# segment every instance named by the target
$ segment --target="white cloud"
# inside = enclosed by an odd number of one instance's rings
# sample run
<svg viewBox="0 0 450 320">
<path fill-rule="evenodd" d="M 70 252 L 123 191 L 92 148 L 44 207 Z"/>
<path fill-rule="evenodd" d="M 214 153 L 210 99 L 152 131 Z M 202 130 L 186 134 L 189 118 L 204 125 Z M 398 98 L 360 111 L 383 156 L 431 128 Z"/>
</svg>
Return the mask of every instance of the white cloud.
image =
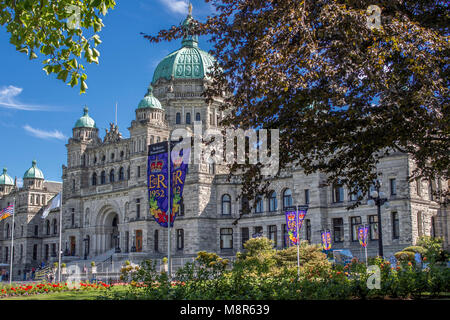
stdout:
<svg viewBox="0 0 450 320">
<path fill-rule="evenodd" d="M 17 185 L 19 188 L 23 187 L 23 179 L 21 177 L 17 177 Z"/>
<path fill-rule="evenodd" d="M 22 103 L 17 100 L 17 98 L 22 92 L 24 89 L 10 85 L 6 87 L 0 87 L 0 107 L 5 107 L 5 108 L 21 110 L 32 111 L 41 111 L 50 110 L 50 107 Z"/>
<path fill-rule="evenodd" d="M 158 0 L 163 4 L 171 11 L 175 13 L 186 14 L 188 13 L 188 2 L 183 0 Z"/>
<path fill-rule="evenodd" d="M 63 135 L 60 131 L 56 130 L 52 132 L 33 128 L 29 125 L 25 125 L 23 128 L 29 133 L 34 136 L 38 138 L 45 139 L 50 139 L 67 140 L 67 137 Z"/>
</svg>

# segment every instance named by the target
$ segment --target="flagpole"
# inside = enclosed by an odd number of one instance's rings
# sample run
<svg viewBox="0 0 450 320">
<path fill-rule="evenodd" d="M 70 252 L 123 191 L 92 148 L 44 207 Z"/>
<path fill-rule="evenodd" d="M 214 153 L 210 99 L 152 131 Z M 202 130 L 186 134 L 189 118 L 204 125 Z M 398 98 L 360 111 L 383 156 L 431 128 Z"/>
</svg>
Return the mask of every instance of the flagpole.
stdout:
<svg viewBox="0 0 450 320">
<path fill-rule="evenodd" d="M 170 280 L 171 278 L 172 273 L 171 262 L 171 226 L 170 228 L 171 220 L 171 153 L 170 136 L 169 134 L 168 141 L 168 209 L 167 213 L 168 219 L 167 218 L 168 228 L 168 274 Z"/>
<path fill-rule="evenodd" d="M 10 286 L 12 283 L 13 268 L 14 250 L 14 238 L 15 220 L 15 215 L 16 203 L 16 199 L 14 196 L 13 219 L 12 225 L 11 244 L 11 256 L 10 267 L 9 282 Z"/>
<path fill-rule="evenodd" d="M 59 246 L 58 265 L 58 281 L 61 282 L 61 266 L 62 242 L 62 215 L 63 205 L 62 207 L 63 199 L 63 189 L 61 190 L 60 203 L 60 214 L 59 233 Z"/>
<path fill-rule="evenodd" d="M 368 262 L 367 251 L 367 242 L 368 244 L 367 239 L 367 232 L 365 235 L 365 244 L 366 242 L 365 247 L 365 253 L 366 263 L 366 267 L 368 266 Z M 366 228 L 366 225 L 363 227 Z"/>
</svg>

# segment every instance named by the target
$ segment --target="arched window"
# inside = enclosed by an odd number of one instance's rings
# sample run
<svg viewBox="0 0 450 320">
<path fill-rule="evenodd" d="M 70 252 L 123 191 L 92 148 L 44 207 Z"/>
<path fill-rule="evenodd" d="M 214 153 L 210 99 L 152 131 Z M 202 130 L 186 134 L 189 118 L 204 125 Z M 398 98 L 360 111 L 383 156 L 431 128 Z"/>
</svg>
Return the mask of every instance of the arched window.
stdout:
<svg viewBox="0 0 450 320">
<path fill-rule="evenodd" d="M 188 111 L 188 113 L 186 113 L 186 124 L 190 124 L 191 122 L 191 115 Z"/>
<path fill-rule="evenodd" d="M 342 183 L 338 181 L 338 182 L 333 184 L 333 192 L 332 194 L 334 203 L 338 203 L 343 202 L 344 198 L 344 189 Z M 369 196 L 371 191 L 375 190 L 373 185 L 370 188 Z"/>
<path fill-rule="evenodd" d="M 264 211 L 263 198 L 263 197 L 259 195 L 259 196 L 256 197 L 256 200 L 255 213 L 262 213 Z"/>
<path fill-rule="evenodd" d="M 6 230 L 7 240 L 10 236 L 10 227 L 9 222 L 6 226 Z"/>
<path fill-rule="evenodd" d="M 102 171 L 101 174 L 101 184 L 105 184 L 106 182 L 106 175 L 105 171 Z"/>
<path fill-rule="evenodd" d="M 54 218 L 52 222 L 53 228 L 53 234 L 57 234 L 58 230 L 57 224 L 57 220 L 55 219 Z"/>
<path fill-rule="evenodd" d="M 122 166 L 119 170 L 119 181 L 125 180 L 124 179 L 124 170 Z"/>
<path fill-rule="evenodd" d="M 269 211 L 272 212 L 277 211 L 277 196 L 275 191 L 272 191 L 269 195 Z"/>
<path fill-rule="evenodd" d="M 127 172 L 127 180 L 131 179 L 130 178 L 130 167 L 128 167 Z"/>
<path fill-rule="evenodd" d="M 288 207 L 292 206 L 292 191 L 290 189 L 286 189 L 283 193 L 283 209 L 287 208 Z"/>
<path fill-rule="evenodd" d="M 113 183 L 115 180 L 115 173 L 113 168 L 110 172 L 109 177 L 110 183 Z"/>
<path fill-rule="evenodd" d="M 197 111 L 195 120 L 197 121 L 201 121 L 201 114 L 198 112 Z"/>
<path fill-rule="evenodd" d="M 181 124 L 181 115 L 178 111 L 178 113 L 176 113 L 176 124 Z"/>
<path fill-rule="evenodd" d="M 241 202 L 242 208 L 241 206 L 242 213 L 249 213 L 250 209 L 250 207 L 248 199 L 246 197 L 242 197 Z"/>
<path fill-rule="evenodd" d="M 226 194 L 225 193 L 222 197 L 222 211 L 222 215 L 231 215 L 231 199 L 230 195 Z"/>
<path fill-rule="evenodd" d="M 46 234 L 49 235 L 50 235 L 50 221 L 48 220 L 46 220 Z"/>
<path fill-rule="evenodd" d="M 97 174 L 94 172 L 92 176 L 92 185 L 95 186 L 97 185 Z"/>
</svg>

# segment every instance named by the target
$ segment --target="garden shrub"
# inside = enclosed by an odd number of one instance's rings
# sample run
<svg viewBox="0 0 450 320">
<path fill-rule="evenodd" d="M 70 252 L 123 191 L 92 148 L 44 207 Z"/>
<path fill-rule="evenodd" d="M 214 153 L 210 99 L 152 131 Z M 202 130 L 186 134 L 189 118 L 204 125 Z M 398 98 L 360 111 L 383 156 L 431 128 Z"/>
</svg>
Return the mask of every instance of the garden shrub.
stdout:
<svg viewBox="0 0 450 320">
<path fill-rule="evenodd" d="M 394 254 L 394 255 L 397 260 L 401 262 L 408 261 L 414 261 L 415 257 L 415 253 L 410 251 L 401 251 Z"/>
<path fill-rule="evenodd" d="M 427 251 L 424 247 L 418 246 L 409 246 L 411 247 L 407 247 L 402 250 L 403 251 L 418 253 L 423 257 L 424 255 Z"/>
</svg>

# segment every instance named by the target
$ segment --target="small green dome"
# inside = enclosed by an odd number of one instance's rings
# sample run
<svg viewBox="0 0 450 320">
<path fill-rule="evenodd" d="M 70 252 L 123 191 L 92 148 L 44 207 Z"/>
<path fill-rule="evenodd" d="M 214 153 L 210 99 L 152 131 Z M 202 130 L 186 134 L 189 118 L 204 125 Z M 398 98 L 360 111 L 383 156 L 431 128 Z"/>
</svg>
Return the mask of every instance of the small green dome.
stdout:
<svg viewBox="0 0 450 320">
<path fill-rule="evenodd" d="M 154 73 L 152 83 L 155 84 L 159 78 L 163 78 L 170 80 L 172 77 L 176 79 L 202 79 L 206 77 L 211 68 L 214 64 L 215 59 L 207 52 L 198 48 L 198 36 L 191 32 L 191 27 L 193 19 L 190 13 L 181 25 L 185 34 L 182 43 L 182 48 L 179 49 L 165 57 L 158 65 Z"/>
<path fill-rule="evenodd" d="M 36 165 L 37 164 L 36 160 L 33 160 L 32 163 L 32 167 L 26 171 L 23 178 L 26 179 L 44 179 L 44 176 L 42 172 Z"/>
<path fill-rule="evenodd" d="M 138 106 L 138 109 L 152 108 L 157 109 L 163 109 L 161 104 L 159 100 L 153 95 L 153 87 L 150 85 L 148 89 L 148 91 L 144 98 L 141 100 Z"/>
<path fill-rule="evenodd" d="M 10 185 L 10 186 L 14 185 L 14 181 L 13 180 L 7 173 L 7 168 L 4 168 L 3 170 L 3 174 L 0 175 L 0 185 Z"/>
<path fill-rule="evenodd" d="M 84 111 L 84 115 L 76 121 L 75 128 L 97 128 L 94 120 L 88 115 L 88 111 L 89 111 L 88 107 L 85 107 L 83 111 Z"/>
</svg>

